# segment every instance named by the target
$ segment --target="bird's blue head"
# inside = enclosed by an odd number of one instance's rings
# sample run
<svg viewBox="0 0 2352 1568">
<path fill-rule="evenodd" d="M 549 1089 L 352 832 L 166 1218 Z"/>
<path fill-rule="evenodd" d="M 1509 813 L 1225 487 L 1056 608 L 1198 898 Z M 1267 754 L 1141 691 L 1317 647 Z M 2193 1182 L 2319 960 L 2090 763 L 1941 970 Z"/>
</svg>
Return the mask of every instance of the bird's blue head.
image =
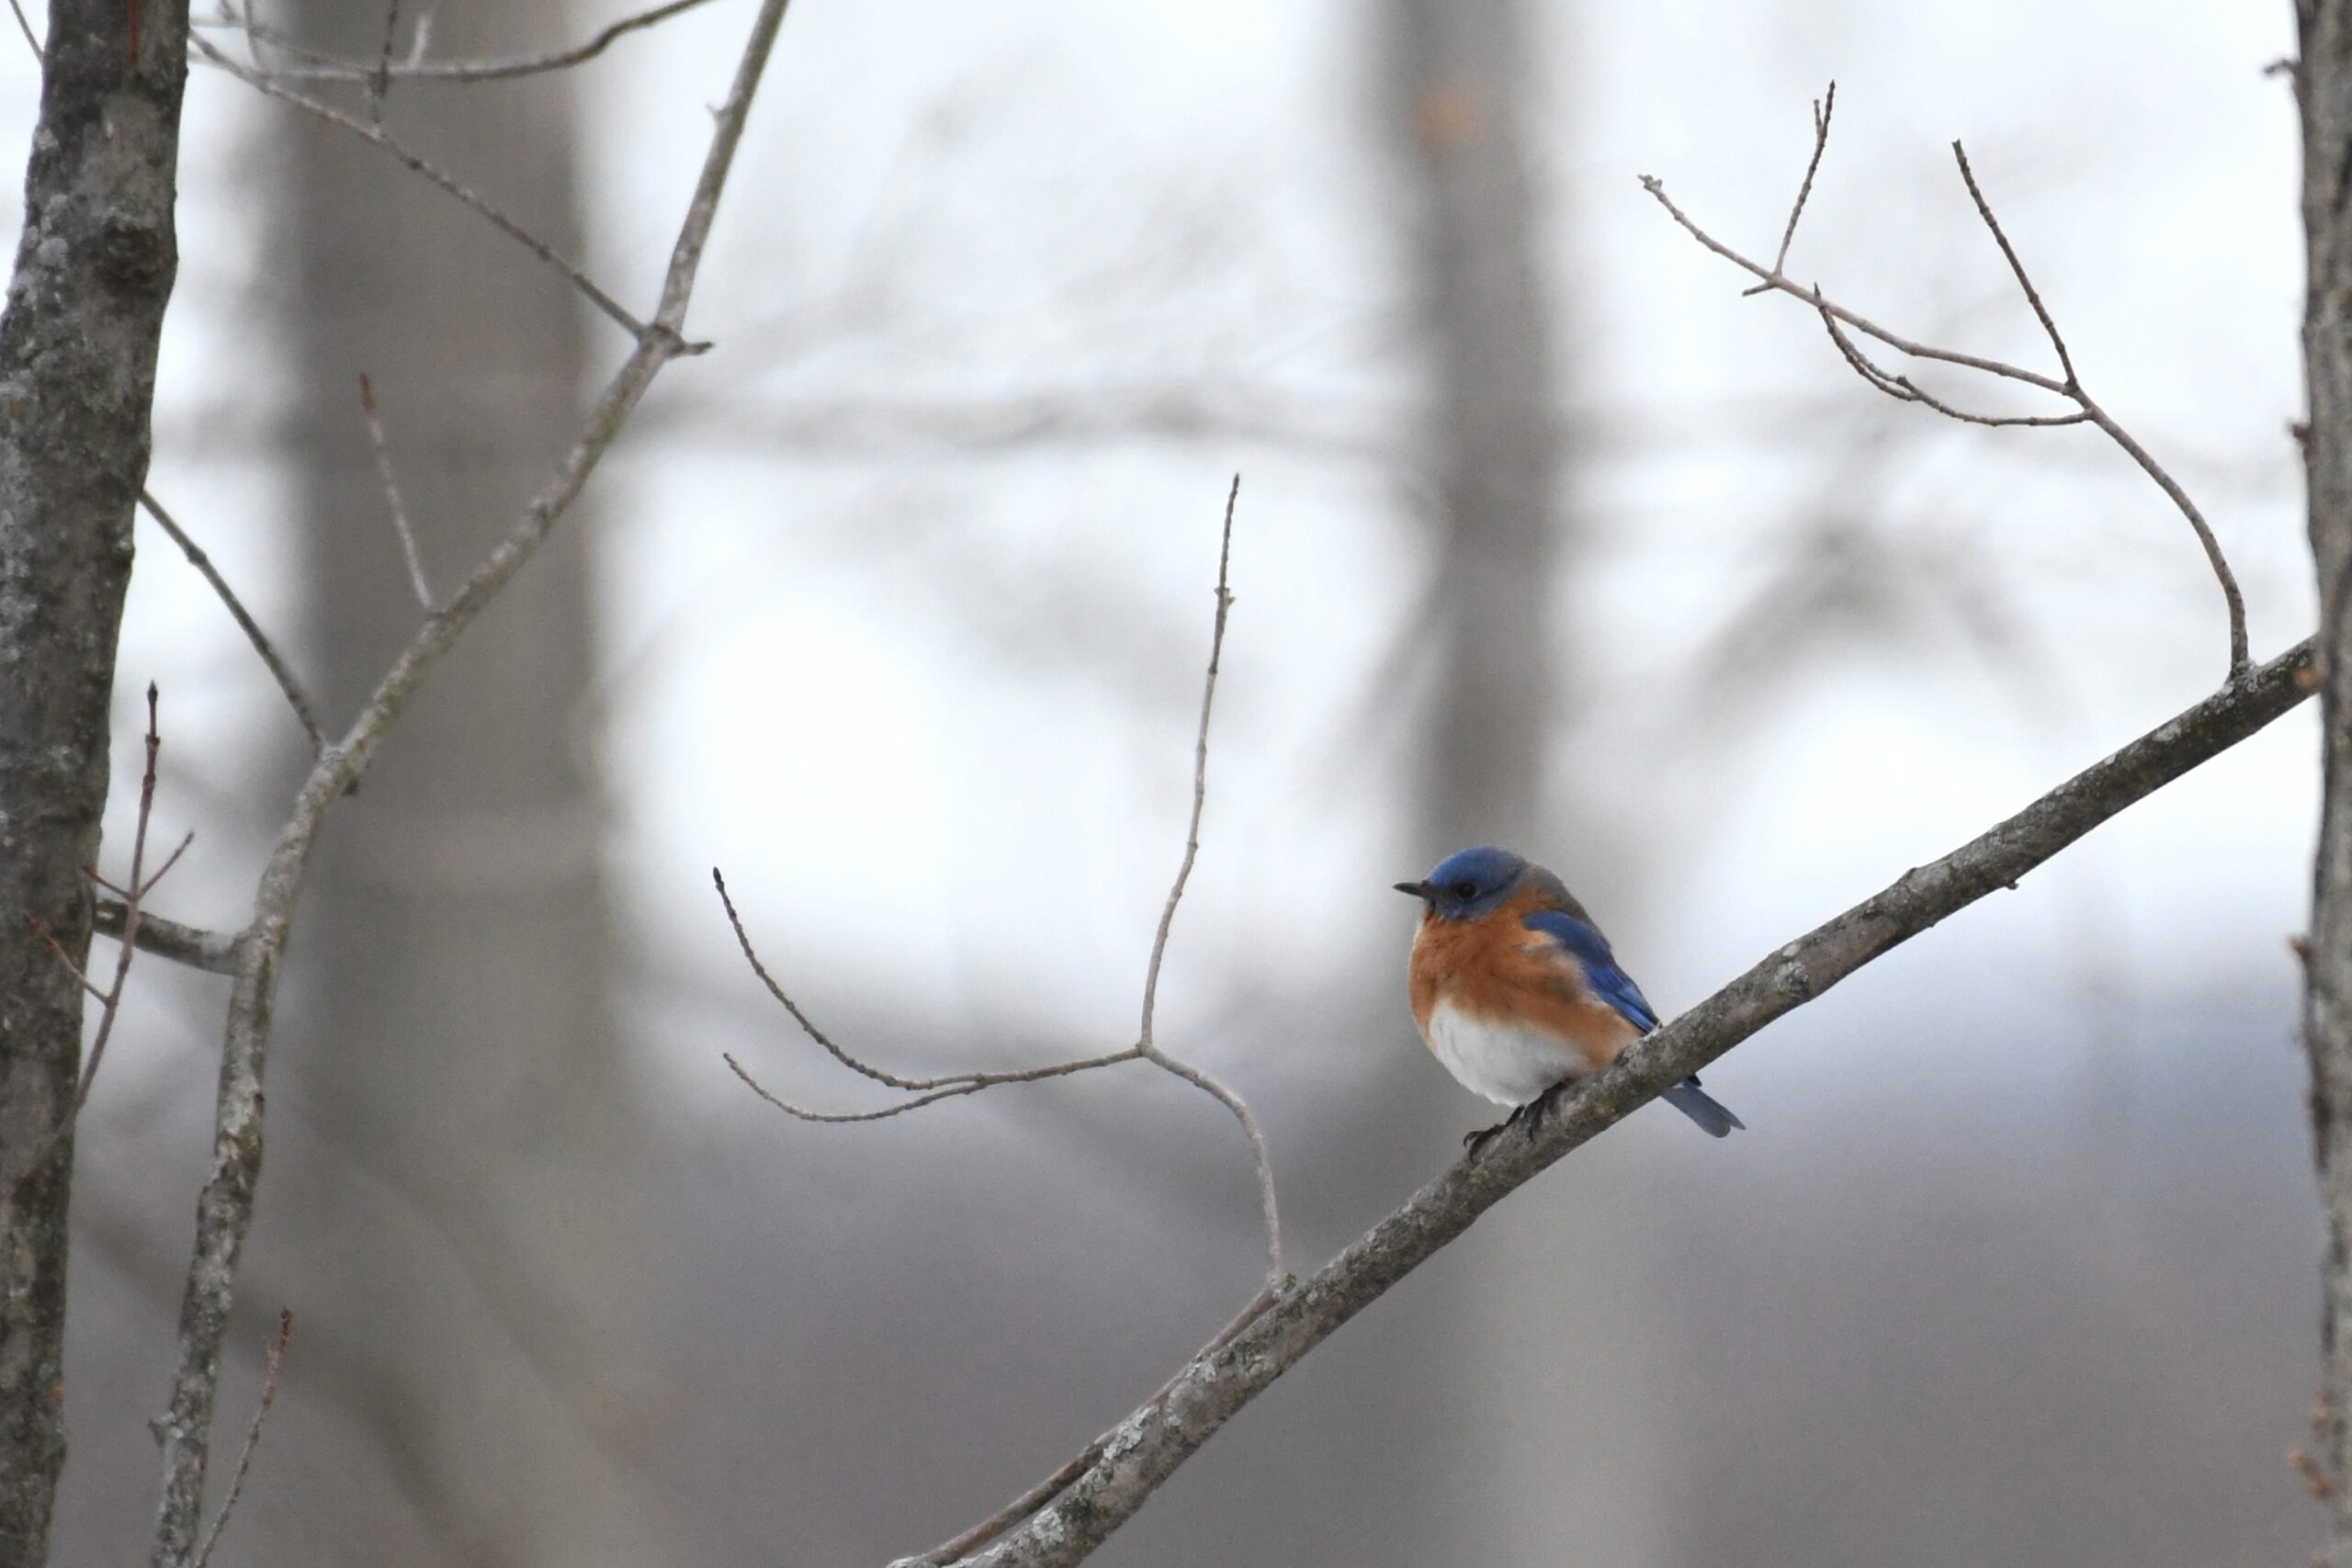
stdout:
<svg viewBox="0 0 2352 1568">
<path fill-rule="evenodd" d="M 1508 897 L 1530 866 L 1522 857 L 1502 849 L 1484 846 L 1463 850 L 1442 861 L 1424 881 L 1396 884 L 1397 889 L 1423 899 L 1436 918 L 1449 920 L 1475 919 L 1490 912 Z"/>
</svg>

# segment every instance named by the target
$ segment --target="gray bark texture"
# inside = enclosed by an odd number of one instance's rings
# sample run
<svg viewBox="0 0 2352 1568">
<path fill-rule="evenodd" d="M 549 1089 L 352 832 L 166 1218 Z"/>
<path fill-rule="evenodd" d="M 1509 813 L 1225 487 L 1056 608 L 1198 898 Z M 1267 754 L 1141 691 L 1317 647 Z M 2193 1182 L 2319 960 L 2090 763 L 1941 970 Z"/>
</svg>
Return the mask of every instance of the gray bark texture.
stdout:
<svg viewBox="0 0 2352 1568">
<path fill-rule="evenodd" d="M 0 1564 L 42 1563 L 65 1445 L 62 1375 L 72 1141 L 52 1139 L 70 1114 L 80 1066 L 84 991 L 33 924 L 38 921 L 78 964 L 87 956 L 93 904 L 83 869 L 96 863 L 107 792 L 117 636 L 131 566 L 133 511 L 147 468 L 157 346 L 177 264 L 174 204 L 188 15 L 182 0 L 53 0 L 18 254 L 0 328 Z"/>
<path fill-rule="evenodd" d="M 2352 1393 L 2352 1150 L 2339 1140 L 2352 1130 L 2352 4 L 2345 0 L 2301 0 L 2298 85 L 2304 148 L 2303 207 L 2308 267 L 2303 345 L 2308 400 L 2305 446 L 2309 528 L 2321 600 L 2315 645 L 2324 737 L 2324 794 L 2306 969 L 2306 1043 L 2312 1072 L 2312 1113 L 2326 1237 L 2324 1265 L 2322 1446 L 2334 1485 L 2328 1560 L 2333 1568 L 2352 1568 L 2352 1490 L 2346 1490 L 2346 1404 Z"/>
</svg>

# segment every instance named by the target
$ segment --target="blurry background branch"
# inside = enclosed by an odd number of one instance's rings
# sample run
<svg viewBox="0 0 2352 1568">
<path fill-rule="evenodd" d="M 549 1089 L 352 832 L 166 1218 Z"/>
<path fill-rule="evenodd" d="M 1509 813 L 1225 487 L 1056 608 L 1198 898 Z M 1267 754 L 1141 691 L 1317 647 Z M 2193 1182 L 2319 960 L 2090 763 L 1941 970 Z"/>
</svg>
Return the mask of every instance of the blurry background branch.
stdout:
<svg viewBox="0 0 2352 1568">
<path fill-rule="evenodd" d="M 274 80 L 338 82 L 374 85 L 392 80 L 472 82 L 504 80 L 568 69 L 594 60 L 616 40 L 707 4 L 710 0 L 672 0 L 610 23 L 580 45 L 499 59 L 423 59 L 435 13 L 429 7 L 412 24 L 413 53 L 406 59 L 392 58 L 394 39 L 388 32 L 385 57 L 374 64 L 339 59 L 304 47 L 290 35 L 254 18 L 249 12 L 241 16 L 226 9 L 216 18 L 198 25 L 237 30 L 254 41 L 294 54 L 294 62 L 271 65 L 264 73 Z M 396 4 L 387 25 L 397 22 Z"/>
</svg>

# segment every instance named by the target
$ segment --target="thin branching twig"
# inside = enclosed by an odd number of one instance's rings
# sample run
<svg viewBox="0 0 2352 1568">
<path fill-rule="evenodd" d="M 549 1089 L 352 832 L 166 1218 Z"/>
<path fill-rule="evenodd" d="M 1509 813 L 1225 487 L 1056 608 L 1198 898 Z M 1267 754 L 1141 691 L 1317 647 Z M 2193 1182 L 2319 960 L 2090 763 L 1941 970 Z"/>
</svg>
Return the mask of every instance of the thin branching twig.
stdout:
<svg viewBox="0 0 2352 1568">
<path fill-rule="evenodd" d="M 850 1052 L 815 1023 L 763 962 L 718 870 L 712 878 L 741 950 L 760 981 L 808 1038 L 850 1071 L 912 1097 L 864 1111 L 822 1111 L 799 1104 L 767 1089 L 730 1054 L 721 1054 L 726 1064 L 759 1098 L 798 1120 L 820 1123 L 859 1123 L 880 1121 L 998 1087 L 1035 1082 L 1139 1060 L 1147 1061 L 1211 1096 L 1235 1117 L 1250 1146 L 1268 1260 L 1265 1290 L 1277 1296 L 1288 1282 L 1272 1163 L 1262 1131 L 1248 1102 L 1212 1075 L 1166 1051 L 1157 1042 L 1155 1029 L 1158 987 L 1175 915 L 1198 855 L 1201 823 L 1205 803 L 1209 728 L 1231 600 L 1229 582 L 1231 540 L 1239 483 L 1238 474 L 1229 489 L 1222 520 L 1212 638 L 1194 744 L 1193 794 L 1183 853 L 1159 918 L 1143 985 L 1138 1037 L 1134 1044 L 1097 1055 L 1023 1069 L 963 1072 L 927 1077 L 908 1077 L 874 1066 Z"/>
<path fill-rule="evenodd" d="M 1192 800 L 1183 852 L 1156 929 L 1144 984 L 1137 1049 L 1146 1058 L 1216 1099 L 1238 1120 L 1252 1152 L 1268 1256 L 1266 1290 L 1278 1295 L 1287 1280 L 1274 1180 L 1267 1144 L 1252 1111 L 1242 1098 L 1208 1073 L 1166 1052 L 1156 1043 L 1155 1021 L 1158 984 L 1174 919 L 1197 856 L 1205 802 L 1210 726 L 1225 636 L 1232 598 L 1228 586 L 1232 532 L 1240 479 L 1237 473 L 1230 486 L 1222 521 L 1212 637 L 1195 739 Z"/>
<path fill-rule="evenodd" d="M 2057 356 L 2062 374 L 2054 377 L 2005 362 L 1942 348 L 1905 338 L 1827 299 L 1817 285 L 1800 285 L 1784 271 L 1787 253 L 1825 152 L 1830 127 L 1827 98 L 1815 105 L 1815 145 L 1772 265 L 1764 265 L 1713 237 L 1677 205 L 1656 176 L 1641 175 L 1642 187 L 1701 245 L 1758 279 L 1742 293 L 1782 292 L 1816 310 L 1848 365 L 1875 389 L 1966 423 L 1990 426 L 2092 423 L 2152 479 L 2190 525 L 2223 595 L 2228 620 L 2229 681 L 2242 680 L 2251 667 L 2245 603 L 2238 583 L 2206 518 L 2177 480 L 2084 387 L 2059 328 L 1977 183 L 1960 141 L 1951 144 L 1960 173 L 1979 217 L 1994 239 Z M 1996 416 L 1967 412 L 1871 363 L 1841 329 L 1841 325 L 1914 358 L 1951 365 L 2026 385 L 2066 400 L 2077 412 L 2061 416 Z"/>
<path fill-rule="evenodd" d="M 877 1120 L 951 1095 L 939 1090 L 965 1093 L 1005 1083 L 1027 1082 L 1138 1058 L 1141 1053 L 1134 1047 L 1100 1056 L 1064 1063 L 1050 1067 L 1001 1072 L 974 1071 L 924 1077 L 906 1077 L 872 1065 L 850 1053 L 815 1022 L 777 981 L 758 953 L 718 868 L 713 867 L 712 879 L 741 953 L 762 984 L 810 1039 L 849 1070 L 887 1087 L 930 1097 L 922 1101 L 903 1103 L 880 1111 L 851 1115 L 815 1112 L 783 1100 L 763 1089 L 730 1057 L 728 1064 L 763 1098 L 801 1119 L 819 1122 Z"/>
</svg>

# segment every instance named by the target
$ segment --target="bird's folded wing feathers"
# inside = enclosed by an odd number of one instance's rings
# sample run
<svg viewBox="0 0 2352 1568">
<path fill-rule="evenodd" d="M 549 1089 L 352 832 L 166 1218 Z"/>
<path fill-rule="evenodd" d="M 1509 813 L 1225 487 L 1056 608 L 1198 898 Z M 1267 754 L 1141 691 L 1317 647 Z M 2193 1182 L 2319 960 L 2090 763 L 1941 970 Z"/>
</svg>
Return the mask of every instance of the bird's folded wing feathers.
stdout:
<svg viewBox="0 0 2352 1568">
<path fill-rule="evenodd" d="M 1529 929 L 1555 941 L 1568 958 L 1581 965 L 1586 982 L 1591 991 L 1645 1033 L 1658 1027 L 1657 1016 L 1636 985 L 1617 964 L 1607 940 L 1593 924 L 1562 909 L 1540 909 L 1525 915 L 1522 923 Z"/>
</svg>

